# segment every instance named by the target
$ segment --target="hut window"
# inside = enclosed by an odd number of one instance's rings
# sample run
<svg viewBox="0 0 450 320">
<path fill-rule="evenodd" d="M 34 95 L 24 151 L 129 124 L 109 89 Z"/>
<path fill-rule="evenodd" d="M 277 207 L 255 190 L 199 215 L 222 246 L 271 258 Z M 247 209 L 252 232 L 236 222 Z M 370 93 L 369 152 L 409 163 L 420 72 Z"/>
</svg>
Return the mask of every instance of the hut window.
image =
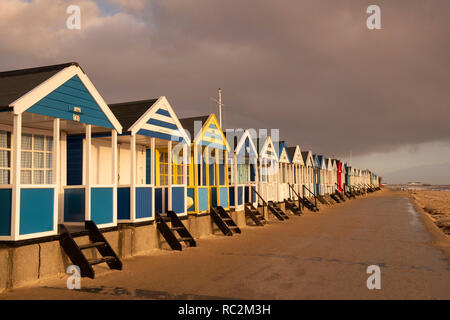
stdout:
<svg viewBox="0 0 450 320">
<path fill-rule="evenodd" d="M 234 183 L 234 179 L 233 174 L 232 165 L 233 164 L 229 165 L 227 171 L 228 169 L 228 176 L 229 182 L 230 184 Z"/>
<path fill-rule="evenodd" d="M 168 153 L 166 152 L 160 152 L 159 161 L 160 162 L 159 169 L 160 170 L 159 173 L 160 181 L 159 185 L 168 185 Z"/>
<path fill-rule="evenodd" d="M 183 184 L 183 165 L 182 163 L 180 164 L 173 163 L 173 170 L 172 168 L 173 176 L 173 183 L 176 184 Z"/>
<path fill-rule="evenodd" d="M 52 168 L 53 162 L 53 138 L 49 136 L 26 134 L 22 134 L 22 141 L 21 164 L 21 184 L 53 184 L 53 172 Z"/>
<path fill-rule="evenodd" d="M 11 157 L 11 133 L 4 131 L 0 131 L 0 184 L 10 184 Z"/>
</svg>

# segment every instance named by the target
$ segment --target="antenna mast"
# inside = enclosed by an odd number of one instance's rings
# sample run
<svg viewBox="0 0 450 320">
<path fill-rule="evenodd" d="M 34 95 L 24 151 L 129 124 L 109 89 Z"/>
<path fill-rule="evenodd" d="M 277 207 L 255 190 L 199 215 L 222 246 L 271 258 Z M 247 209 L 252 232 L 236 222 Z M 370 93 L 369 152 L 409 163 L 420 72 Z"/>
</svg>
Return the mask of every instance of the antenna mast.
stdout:
<svg viewBox="0 0 450 320">
<path fill-rule="evenodd" d="M 213 98 L 209 98 L 213 101 L 216 102 L 218 106 L 219 124 L 222 129 L 222 108 L 223 107 L 226 105 L 222 103 L 222 90 L 220 87 L 218 90 L 218 100 L 217 100 Z"/>
</svg>

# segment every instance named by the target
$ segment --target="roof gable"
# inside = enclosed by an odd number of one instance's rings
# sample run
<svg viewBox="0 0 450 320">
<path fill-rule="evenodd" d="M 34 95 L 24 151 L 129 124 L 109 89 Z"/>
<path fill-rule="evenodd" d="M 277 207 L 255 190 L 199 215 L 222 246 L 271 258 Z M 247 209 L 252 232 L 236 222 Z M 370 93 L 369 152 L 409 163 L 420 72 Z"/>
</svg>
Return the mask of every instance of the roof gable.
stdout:
<svg viewBox="0 0 450 320">
<path fill-rule="evenodd" d="M 156 100 L 149 100 L 113 106 L 113 110 L 121 109 L 123 110 L 135 106 L 134 110 L 136 113 L 134 114 L 135 122 L 127 129 L 133 133 L 166 140 L 190 143 L 190 140 L 179 120 L 165 96 L 163 96 Z M 137 118 L 142 111 L 144 105 L 147 109 Z"/>
<path fill-rule="evenodd" d="M 151 100 L 146 100 L 121 103 L 109 104 L 111 110 L 121 124 L 124 132 L 130 131 L 131 126 L 135 124 L 150 108 L 158 99 L 149 99 Z"/>
<path fill-rule="evenodd" d="M 332 169 L 333 171 L 337 171 L 337 160 L 336 159 L 332 159 Z"/>
<path fill-rule="evenodd" d="M 280 142 L 279 155 L 279 162 L 286 163 L 290 163 L 291 161 L 287 151 L 286 143 L 284 142 Z"/>
<path fill-rule="evenodd" d="M 252 157 L 258 157 L 258 153 L 256 148 L 251 138 L 249 130 L 245 130 L 243 134 L 239 140 L 235 148 L 234 153 L 238 155 L 247 154 Z"/>
<path fill-rule="evenodd" d="M 312 151 L 311 150 L 307 151 L 301 152 L 303 160 L 305 166 L 309 167 L 313 167 L 314 165 L 314 160 L 312 155 Z"/>
<path fill-rule="evenodd" d="M 275 160 L 278 161 L 278 157 L 273 144 L 270 136 L 267 136 L 262 148 L 261 147 L 260 154 L 260 158 L 269 159 Z"/>
<path fill-rule="evenodd" d="M 304 165 L 304 161 L 303 159 L 301 150 L 299 146 L 298 145 L 294 147 L 289 147 L 287 148 L 289 156 L 291 160 L 291 163 L 295 164 L 299 164 Z"/>
<path fill-rule="evenodd" d="M 76 75 L 67 81 L 30 107 L 25 111 L 40 114 L 67 120 L 72 120 L 88 124 L 102 126 L 102 127 L 113 128 L 111 121 L 108 118 L 102 111 L 99 105 L 94 99 L 77 75 Z"/>
<path fill-rule="evenodd" d="M 228 143 L 224 134 L 214 114 L 210 114 L 206 120 L 201 122 L 203 123 L 201 130 L 197 132 L 193 140 L 195 144 L 225 150 L 230 150 Z M 190 118 L 189 121 L 194 123 L 196 118 Z"/>
</svg>

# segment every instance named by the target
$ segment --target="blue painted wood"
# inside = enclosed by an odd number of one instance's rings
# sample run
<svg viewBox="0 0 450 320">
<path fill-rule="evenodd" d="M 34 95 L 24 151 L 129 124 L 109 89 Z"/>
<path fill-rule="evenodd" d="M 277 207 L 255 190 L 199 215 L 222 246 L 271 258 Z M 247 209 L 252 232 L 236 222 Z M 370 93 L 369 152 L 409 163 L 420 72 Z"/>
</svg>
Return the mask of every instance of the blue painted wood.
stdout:
<svg viewBox="0 0 450 320">
<path fill-rule="evenodd" d="M 237 203 L 238 205 L 242 205 L 243 203 L 243 187 L 238 187 L 238 199 Z M 221 204 L 222 202 L 222 192 L 221 194 Z"/>
<path fill-rule="evenodd" d="M 223 163 L 219 163 L 219 184 L 221 185 L 225 185 L 225 165 Z"/>
<path fill-rule="evenodd" d="M 201 168 L 200 164 L 195 164 L 193 165 L 197 167 L 197 180 L 199 185 L 202 185 L 203 183 L 201 179 Z"/>
<path fill-rule="evenodd" d="M 171 117 L 170 113 L 166 110 L 162 109 L 158 109 L 156 112 L 156 114 L 167 116 L 167 117 Z"/>
<path fill-rule="evenodd" d="M 175 130 L 179 128 L 175 125 L 176 124 L 171 123 L 156 119 L 152 118 L 151 118 L 146 122 L 149 124 L 157 126 L 164 128 L 173 129 Z"/>
<path fill-rule="evenodd" d="M 80 222 L 85 221 L 85 189 L 81 188 L 79 189 L 64 189 L 64 222 Z"/>
<path fill-rule="evenodd" d="M 164 205 L 165 211 L 168 211 L 168 188 L 164 189 Z"/>
<path fill-rule="evenodd" d="M 216 168 L 215 163 L 213 164 L 209 164 L 209 185 L 211 186 L 216 184 L 215 182 L 216 174 L 215 170 Z"/>
<path fill-rule="evenodd" d="M 235 187 L 229 187 L 230 202 L 230 206 L 235 206 L 235 194 L 234 189 L 235 191 Z"/>
<path fill-rule="evenodd" d="M 172 187 L 172 209 L 175 213 L 179 214 L 184 213 L 186 212 L 185 203 L 185 187 Z"/>
<path fill-rule="evenodd" d="M 187 197 L 188 197 L 192 198 L 193 202 L 192 206 L 188 208 L 187 209 L 188 212 L 192 212 L 195 211 L 195 188 L 187 188 Z"/>
<path fill-rule="evenodd" d="M 113 222 L 113 188 L 91 188 L 91 219 L 97 224 L 104 224 Z"/>
<path fill-rule="evenodd" d="M 228 187 L 219 187 L 220 197 L 220 204 L 222 207 L 227 208 L 229 207 L 228 198 Z"/>
<path fill-rule="evenodd" d="M 131 219 L 130 210 L 130 188 L 128 187 L 121 187 L 117 189 L 117 194 L 118 204 L 117 209 L 118 219 L 124 220 L 128 220 Z"/>
<path fill-rule="evenodd" d="M 170 141 L 174 141 L 179 142 L 183 141 L 183 138 L 178 136 L 175 136 L 167 134 L 157 132 L 144 129 L 140 129 L 137 133 L 137 134 L 147 136 L 161 139 Z"/>
<path fill-rule="evenodd" d="M 255 165 L 251 163 L 250 164 L 250 181 L 254 182 L 256 179 L 255 169 Z"/>
<path fill-rule="evenodd" d="M 20 189 L 20 222 L 19 231 L 20 235 L 30 234 L 44 232 L 53 230 L 54 224 L 54 189 L 48 188 L 41 189 Z"/>
<path fill-rule="evenodd" d="M 214 143 L 209 142 L 207 141 L 201 140 L 199 144 L 203 146 L 209 146 L 211 148 L 223 150 L 226 150 L 226 146 L 225 145 L 221 145 Z"/>
<path fill-rule="evenodd" d="M 203 156 L 203 158 L 202 162 L 203 160 L 202 172 L 203 176 L 202 177 L 202 185 L 204 186 L 208 185 L 207 182 L 206 168 L 207 164 L 206 165 L 206 160 Z"/>
<path fill-rule="evenodd" d="M 162 213 L 163 203 L 163 199 L 162 188 L 155 188 L 155 212 Z"/>
<path fill-rule="evenodd" d="M 202 211 L 209 210 L 208 201 L 208 188 L 199 188 L 198 191 L 198 205 L 199 211 Z"/>
<path fill-rule="evenodd" d="M 146 149 L 146 184 L 151 184 L 151 151 L 150 149 Z"/>
<path fill-rule="evenodd" d="M 207 132 L 204 133 L 204 136 L 214 139 L 222 140 L 223 139 L 221 135 L 218 135 L 207 131 Z"/>
<path fill-rule="evenodd" d="M 247 185 L 244 189 L 244 199 L 245 203 L 251 202 L 250 199 L 250 189 Z M 230 195 L 231 197 L 231 194 Z"/>
<path fill-rule="evenodd" d="M 12 205 L 12 189 L 0 189 L 0 236 L 10 236 L 11 234 L 11 217 L 12 211 L 11 213 Z"/>
<path fill-rule="evenodd" d="M 137 187 L 136 190 L 136 217 L 137 219 L 154 217 L 153 216 L 153 191 L 152 187 Z"/>
<path fill-rule="evenodd" d="M 80 136 L 68 136 L 67 139 L 67 185 L 71 186 L 74 185 L 82 185 L 83 148 L 83 138 Z"/>
<path fill-rule="evenodd" d="M 109 128 L 113 128 L 111 123 L 103 112 L 100 107 L 88 91 L 77 75 L 69 80 L 32 106 L 26 111 L 41 114 L 60 119 L 73 120 L 73 108 L 77 107 L 81 108 L 81 113 L 79 114 L 80 122 Z"/>
<path fill-rule="evenodd" d="M 213 207 L 217 207 L 218 204 L 217 199 L 217 188 L 215 187 L 211 187 L 211 206 Z"/>
</svg>

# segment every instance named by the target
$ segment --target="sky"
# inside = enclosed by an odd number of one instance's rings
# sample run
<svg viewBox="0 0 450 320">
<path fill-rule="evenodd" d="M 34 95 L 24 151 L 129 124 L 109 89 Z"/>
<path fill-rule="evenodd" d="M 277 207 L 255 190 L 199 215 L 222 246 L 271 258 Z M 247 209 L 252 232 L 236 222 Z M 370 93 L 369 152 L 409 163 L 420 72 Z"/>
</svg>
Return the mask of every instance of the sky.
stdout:
<svg viewBox="0 0 450 320">
<path fill-rule="evenodd" d="M 203 115 L 218 111 L 210 97 L 216 97 L 219 86 L 223 89 L 225 128 L 279 128 L 281 139 L 304 150 L 341 158 L 362 169 L 368 168 L 382 176 L 386 182 L 408 182 L 418 170 L 423 172 L 417 178 L 429 183 L 450 183 L 450 20 L 448 16 L 450 0 L 398 0 L 394 1 L 336 0 L 245 0 L 80 0 L 0 0 L 0 71 L 75 61 L 79 63 L 107 102 L 112 103 L 166 96 L 179 117 Z M 375 3 L 381 7 L 381 30 L 370 30 L 366 27 L 367 7 Z M 67 7 L 73 4 L 81 7 L 81 30 L 70 30 L 66 27 Z M 447 162 L 449 171 L 436 175 L 435 170 L 445 170 Z"/>
</svg>

